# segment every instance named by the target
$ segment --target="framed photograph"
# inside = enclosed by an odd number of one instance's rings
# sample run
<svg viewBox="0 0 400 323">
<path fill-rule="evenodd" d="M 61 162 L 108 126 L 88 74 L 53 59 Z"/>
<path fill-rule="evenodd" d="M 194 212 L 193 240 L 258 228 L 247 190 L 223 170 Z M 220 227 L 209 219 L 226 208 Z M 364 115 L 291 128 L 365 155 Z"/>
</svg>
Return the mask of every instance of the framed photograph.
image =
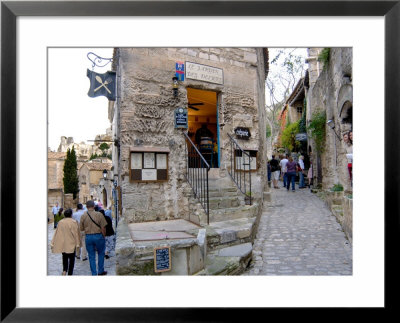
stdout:
<svg viewBox="0 0 400 323">
<path fill-rule="evenodd" d="M 357 307 L 394 309 L 396 300 L 392 289 L 397 285 L 395 257 L 398 253 L 399 222 L 398 187 L 399 170 L 396 164 L 400 154 L 398 126 L 400 107 L 398 87 L 400 83 L 400 1 L 260 1 L 104 1 L 100 3 L 80 1 L 2 1 L 1 6 L 1 214 L 1 321 L 10 322 L 85 322 L 89 320 L 102 322 L 155 321 L 235 321 L 239 312 L 251 315 L 273 308 L 329 307 L 340 308 Z M 194 47 L 203 46 L 305 47 L 317 44 L 323 46 L 354 46 L 355 96 L 364 114 L 359 117 L 360 144 L 354 160 L 354 176 L 360 179 L 354 199 L 358 212 L 354 224 L 360 227 L 354 236 L 356 261 L 353 276 L 338 280 L 332 277 L 292 277 L 281 279 L 274 277 L 229 277 L 229 281 L 202 277 L 170 277 L 162 280 L 145 277 L 47 277 L 46 272 L 47 238 L 45 228 L 46 197 L 47 135 L 46 131 L 47 47 L 137 47 L 156 46 Z M 385 169 L 372 179 L 370 163 L 379 160 L 379 169 Z M 83 286 L 97 298 L 91 300 L 76 293 Z M 144 159 L 143 167 L 155 166 L 154 154 Z M 188 290 L 200 291 L 198 296 L 186 297 Z M 154 297 L 154 290 L 164 292 L 161 300 Z M 111 286 L 112 294 L 105 293 L 105 286 Z M 60 73 L 66 72 L 61 60 Z M 374 110 L 364 108 L 373 104 Z M 213 287 L 218 293 L 209 293 Z"/>
</svg>

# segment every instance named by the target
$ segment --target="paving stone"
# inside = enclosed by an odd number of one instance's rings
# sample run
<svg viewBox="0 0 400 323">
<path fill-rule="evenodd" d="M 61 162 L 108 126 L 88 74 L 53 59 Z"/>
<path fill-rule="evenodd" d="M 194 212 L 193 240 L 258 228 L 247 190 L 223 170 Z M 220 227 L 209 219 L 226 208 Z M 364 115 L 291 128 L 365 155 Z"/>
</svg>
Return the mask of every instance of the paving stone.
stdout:
<svg viewBox="0 0 400 323">
<path fill-rule="evenodd" d="M 61 276 L 62 270 L 62 254 L 55 254 L 51 252 L 50 243 L 53 237 L 55 229 L 53 224 L 48 224 L 48 256 L 47 271 L 47 275 L 52 276 Z M 75 262 L 73 274 L 75 276 L 91 276 L 89 260 L 84 261 L 81 259 L 75 259 Z M 115 275 L 115 271 L 116 259 L 114 252 L 110 254 L 110 258 L 104 260 L 104 266 L 106 272 L 107 270 L 107 275 Z M 96 258 L 96 265 L 97 263 L 97 256 Z"/>
<path fill-rule="evenodd" d="M 335 217 L 322 201 L 308 189 L 298 190 L 296 184 L 296 191 L 290 194 L 285 190 L 271 190 L 271 203 L 263 211 L 254 243 L 254 248 L 257 252 L 249 268 L 243 275 L 352 275 L 352 247 Z M 260 268 L 260 257 L 262 260 Z"/>
</svg>

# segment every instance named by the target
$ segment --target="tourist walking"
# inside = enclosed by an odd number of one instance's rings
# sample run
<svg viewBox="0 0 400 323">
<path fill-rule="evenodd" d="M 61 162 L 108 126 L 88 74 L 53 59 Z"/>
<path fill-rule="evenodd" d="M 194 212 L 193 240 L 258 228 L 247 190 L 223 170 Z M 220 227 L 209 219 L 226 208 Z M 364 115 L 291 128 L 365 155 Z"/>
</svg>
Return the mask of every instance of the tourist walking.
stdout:
<svg viewBox="0 0 400 323">
<path fill-rule="evenodd" d="M 287 185 L 286 187 L 289 192 L 290 184 L 291 182 L 292 184 L 292 191 L 295 192 L 295 185 L 296 171 L 297 163 L 294 161 L 292 156 L 289 156 L 289 160 L 286 166 L 287 166 Z"/>
<path fill-rule="evenodd" d="M 311 187 L 313 179 L 313 165 L 311 161 L 310 160 L 310 164 L 307 175 L 308 181 L 308 188 L 312 189 L 311 188 Z"/>
<path fill-rule="evenodd" d="M 86 204 L 87 208 L 87 212 L 82 215 L 80 222 L 80 230 L 85 232 L 85 239 L 86 247 L 89 258 L 90 267 L 92 275 L 107 275 L 107 273 L 104 269 L 105 243 L 106 228 L 107 222 L 103 215 L 99 212 L 94 211 L 95 206 L 94 201 L 90 200 Z M 98 264 L 98 268 L 96 268 L 96 253 L 97 251 Z"/>
<path fill-rule="evenodd" d="M 283 184 L 283 187 L 286 187 L 287 177 L 287 168 L 288 158 L 287 160 L 288 155 L 286 154 L 282 160 L 280 162 L 281 172 Z"/>
<path fill-rule="evenodd" d="M 343 140 L 345 144 L 346 155 L 347 161 L 347 165 L 350 181 L 352 184 L 352 171 L 353 151 L 352 132 L 353 131 L 349 131 L 349 132 L 343 134 Z"/>
<path fill-rule="evenodd" d="M 273 186 L 275 189 L 279 189 L 278 183 L 280 171 L 280 168 L 279 163 L 277 159 L 275 159 L 275 155 L 272 155 L 272 158 L 270 162 L 271 167 L 271 171 Z"/>
<path fill-rule="evenodd" d="M 306 187 L 305 185 L 304 178 L 304 173 L 303 173 L 305 168 L 304 161 L 304 156 L 301 155 L 299 158 L 299 163 L 298 161 L 299 167 L 299 189 L 302 189 Z"/>
<path fill-rule="evenodd" d="M 106 242 L 105 253 L 105 259 L 109 259 L 110 257 L 110 253 L 114 250 L 115 246 L 115 234 L 112 223 L 111 210 L 104 211 L 103 209 L 102 209 L 98 211 L 103 214 L 107 222 L 106 230 L 106 234 L 105 238 Z M 109 212 L 106 211 L 111 211 Z"/>
<path fill-rule="evenodd" d="M 88 259 L 87 256 L 87 252 L 86 248 L 85 243 L 82 243 L 80 247 L 76 249 L 76 257 L 77 259 L 81 259 L 82 257 L 82 261 L 84 261 Z M 80 202 L 78 205 L 77 203 L 77 208 L 76 212 L 73 213 L 72 218 L 77 221 L 78 225 L 80 224 L 80 220 L 82 216 L 85 212 L 83 209 L 83 206 Z M 85 240 L 85 233 L 84 231 L 80 231 L 80 237 L 82 242 L 86 241 Z"/>
<path fill-rule="evenodd" d="M 56 215 L 59 211 L 59 204 L 60 203 L 56 202 L 52 209 L 53 218 L 54 220 Z M 54 227 L 55 229 L 55 226 Z"/>
<path fill-rule="evenodd" d="M 63 212 L 63 208 L 59 208 L 59 210 L 56 215 L 55 213 L 54 222 L 54 227 L 56 230 L 58 223 L 59 222 L 64 218 Z"/>
<path fill-rule="evenodd" d="M 62 275 L 73 275 L 73 271 L 75 262 L 75 251 L 81 244 L 78 224 L 72 217 L 72 209 L 67 209 L 64 213 L 64 219 L 60 220 L 58 224 L 51 243 L 51 249 L 53 253 L 62 253 L 63 269 Z"/>
</svg>

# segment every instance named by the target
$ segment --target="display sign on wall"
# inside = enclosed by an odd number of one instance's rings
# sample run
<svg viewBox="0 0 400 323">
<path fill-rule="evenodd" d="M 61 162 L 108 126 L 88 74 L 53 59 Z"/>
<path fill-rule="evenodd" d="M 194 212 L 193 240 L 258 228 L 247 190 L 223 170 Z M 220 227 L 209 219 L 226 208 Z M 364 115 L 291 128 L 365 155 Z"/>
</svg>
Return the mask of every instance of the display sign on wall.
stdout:
<svg viewBox="0 0 400 323">
<path fill-rule="evenodd" d="M 238 127 L 234 129 L 235 134 L 238 139 L 240 139 L 249 140 L 249 139 L 251 135 L 249 128 L 239 127 Z"/>
<path fill-rule="evenodd" d="M 174 112 L 175 128 L 182 128 L 187 129 L 188 127 L 188 113 L 187 109 L 183 108 L 176 108 Z"/>
<path fill-rule="evenodd" d="M 168 180 L 168 152 L 146 151 L 136 151 L 130 153 L 130 180 L 135 182 L 142 181 L 164 181 Z"/>
<path fill-rule="evenodd" d="M 186 68 L 185 74 L 187 79 L 191 79 L 208 82 L 218 84 L 223 84 L 223 71 L 222 69 L 209 66 L 190 62 L 185 62 Z"/>
</svg>

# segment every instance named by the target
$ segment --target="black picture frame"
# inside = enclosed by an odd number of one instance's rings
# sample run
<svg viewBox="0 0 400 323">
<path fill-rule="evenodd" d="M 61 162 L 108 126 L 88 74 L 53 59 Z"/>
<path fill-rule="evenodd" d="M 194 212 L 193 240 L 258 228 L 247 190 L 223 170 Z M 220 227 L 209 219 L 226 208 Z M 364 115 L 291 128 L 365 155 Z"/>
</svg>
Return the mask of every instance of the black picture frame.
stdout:
<svg viewBox="0 0 400 323">
<path fill-rule="evenodd" d="M 400 77 L 400 40 L 400 1 L 262 1 L 103 1 L 92 2 L 24 1 L 2 1 L 1 6 L 1 215 L 1 321 L 8 322 L 137 322 L 163 322 L 238 321 L 243 312 L 251 322 L 264 309 L 245 309 L 251 311 L 251 316 L 239 308 L 180 308 L 178 299 L 176 308 L 86 308 L 16 308 L 16 277 L 16 193 L 17 189 L 16 176 L 17 157 L 16 152 L 16 105 L 16 62 L 16 20 L 18 16 L 385 16 L 385 22 L 385 159 L 384 163 L 385 195 L 384 202 L 385 220 L 385 312 L 396 309 L 396 288 L 399 280 L 395 272 L 397 267 L 395 262 L 399 255 L 399 170 L 398 162 L 400 149 L 399 145 Z M 372 156 L 371 161 L 371 173 L 367 176 L 382 176 L 382 156 Z M 369 318 L 382 318 L 382 311 L 368 312 Z"/>
</svg>

